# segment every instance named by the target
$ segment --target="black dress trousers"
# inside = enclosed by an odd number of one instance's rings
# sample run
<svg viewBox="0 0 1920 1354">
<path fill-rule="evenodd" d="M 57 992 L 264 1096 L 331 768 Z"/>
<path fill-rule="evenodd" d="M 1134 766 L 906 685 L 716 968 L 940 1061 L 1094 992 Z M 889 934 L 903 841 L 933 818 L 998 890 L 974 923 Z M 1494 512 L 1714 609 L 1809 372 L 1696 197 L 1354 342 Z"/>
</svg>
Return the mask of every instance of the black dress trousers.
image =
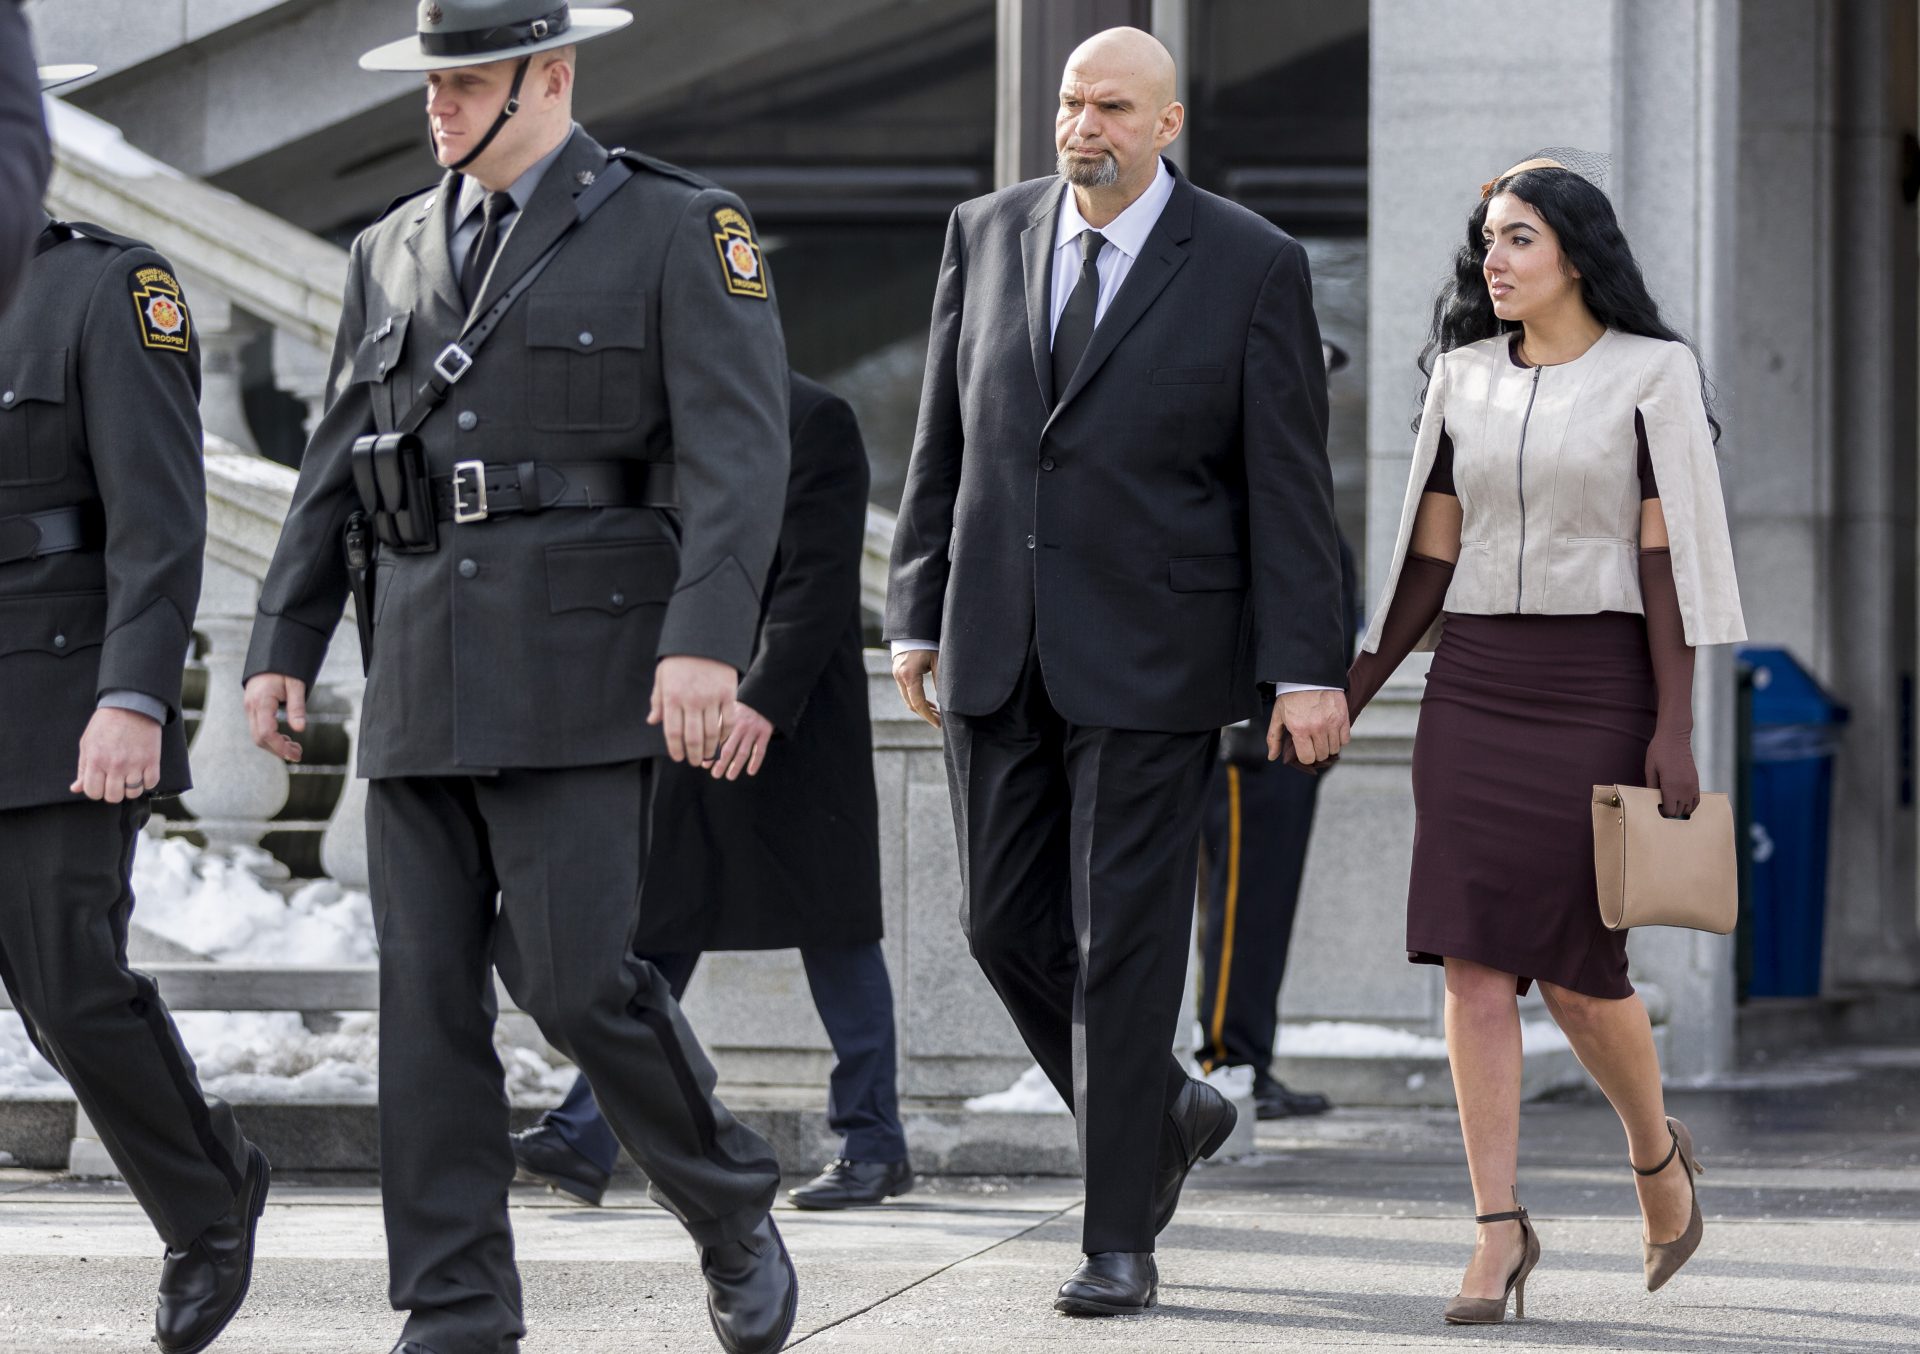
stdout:
<svg viewBox="0 0 1920 1354">
<path fill-rule="evenodd" d="M 392 1304 L 411 1313 L 404 1335 L 443 1354 L 489 1354 L 514 1349 L 525 1328 L 506 1205 L 515 1167 L 509 1144 L 508 1103 L 491 1038 L 496 1011 L 492 970 L 547 1038 L 591 1079 L 614 1133 L 647 1174 L 654 1199 L 679 1218 L 698 1245 L 719 1245 L 747 1234 L 769 1211 L 780 1177 L 771 1149 L 713 1096 L 716 1075 L 657 969 L 630 954 L 648 845 L 633 825 L 649 821 L 652 769 L 642 761 L 583 768 L 507 771 L 491 777 L 383 778 L 369 784 L 368 827 L 372 893 L 381 952 L 380 1137 Z"/>
<path fill-rule="evenodd" d="M 1218 731 L 1171 733 L 1076 726 L 1059 715 L 1048 695 L 1037 650 L 1032 648 L 1007 704 L 988 716 L 945 715 L 945 746 L 964 882 L 963 922 L 973 955 L 1005 1004 L 1031 1052 L 1076 1115 L 1086 1187 L 1083 1250 L 1145 1252 L 1154 1250 L 1154 1187 L 1163 1152 L 1179 1150 L 1167 1111 L 1187 1079 L 1171 1050 L 1184 1005 L 1201 807 Z"/>
<path fill-rule="evenodd" d="M 136 840 L 151 811 L 146 798 L 115 805 L 76 798 L 72 803 L 0 811 L 0 975 L 37 1049 L 62 1073 L 132 1192 L 168 1247 L 183 1249 L 232 1208 L 248 1156 L 230 1107 L 201 1093 L 195 1069 L 152 979 L 127 967 L 125 951 L 134 900 L 129 880 Z"/>
</svg>

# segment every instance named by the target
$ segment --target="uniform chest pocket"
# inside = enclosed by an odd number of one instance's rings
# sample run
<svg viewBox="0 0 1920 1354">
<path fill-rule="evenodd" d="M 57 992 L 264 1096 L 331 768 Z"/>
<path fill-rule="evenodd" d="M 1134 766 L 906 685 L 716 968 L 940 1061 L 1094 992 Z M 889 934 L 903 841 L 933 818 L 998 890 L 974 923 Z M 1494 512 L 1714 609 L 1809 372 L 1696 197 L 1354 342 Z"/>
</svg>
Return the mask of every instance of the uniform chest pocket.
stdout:
<svg viewBox="0 0 1920 1354">
<path fill-rule="evenodd" d="M 640 421 L 643 362 L 647 326 L 644 296 L 633 292 L 616 298 L 577 293 L 529 295 L 527 317 L 529 422 L 536 429 L 555 431 L 602 431 L 632 428 Z"/>
<path fill-rule="evenodd" d="M 383 429 L 390 429 L 395 423 L 396 384 L 404 390 L 406 386 L 403 358 L 411 314 L 405 312 L 386 317 L 370 327 L 356 349 L 349 376 L 349 384 L 367 384 L 378 424 Z"/>
<path fill-rule="evenodd" d="M 69 427 L 67 409 L 66 372 L 68 349 L 0 350 L 0 486 L 22 486 L 56 481 L 66 474 Z"/>
</svg>

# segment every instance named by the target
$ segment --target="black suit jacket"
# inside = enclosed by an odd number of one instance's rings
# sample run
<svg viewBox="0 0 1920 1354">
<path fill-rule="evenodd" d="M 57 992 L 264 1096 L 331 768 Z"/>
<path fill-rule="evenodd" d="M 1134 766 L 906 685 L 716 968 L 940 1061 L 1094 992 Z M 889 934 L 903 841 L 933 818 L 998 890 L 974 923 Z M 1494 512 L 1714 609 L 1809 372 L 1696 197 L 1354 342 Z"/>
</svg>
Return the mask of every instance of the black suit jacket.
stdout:
<svg viewBox="0 0 1920 1354">
<path fill-rule="evenodd" d="M 720 242 L 742 205 L 731 195 L 679 169 L 648 160 L 568 241 L 420 432 L 433 473 L 447 476 L 458 461 L 673 461 L 681 510 L 632 507 L 561 509 L 468 524 L 442 523 L 435 553 L 382 555 L 375 572 L 375 641 L 358 746 L 360 775 L 378 777 L 602 764 L 664 754 L 663 734 L 646 723 L 657 657 L 679 653 L 748 666 L 788 472 L 787 373 L 784 342 L 772 296 L 732 288 Z M 461 180 L 448 174 L 436 190 L 403 204 L 355 240 L 333 363 L 332 401 L 307 450 L 296 493 L 265 583 L 246 668 L 313 680 L 348 596 L 340 529 L 358 504 L 349 452 L 359 435 L 393 429 L 468 316 L 450 260 L 448 220 Z M 576 200 L 608 165 L 608 152 L 577 129 L 511 228 L 474 308 L 481 313 L 577 221 Z"/>
<path fill-rule="evenodd" d="M 645 953 L 861 944 L 882 937 L 877 815 L 859 583 L 870 471 L 858 426 L 847 402 L 798 374 L 791 385 L 792 466 L 780 539 L 769 580 L 757 651 L 739 689 L 739 699 L 774 723 L 779 733 L 758 776 L 725 783 L 696 768 L 664 763 L 660 769 L 650 856 L 636 948 Z"/>
<path fill-rule="evenodd" d="M 17 302 L 0 317 L 0 519 L 78 506 L 104 528 L 104 547 L 0 564 L 0 809 L 71 802 L 80 739 L 104 691 L 142 693 L 166 709 L 159 794 L 176 794 L 189 786 L 180 693 L 203 571 L 206 511 L 199 412 L 199 350 L 190 310 L 165 259 L 144 245 L 92 228 L 45 225 Z"/>
<path fill-rule="evenodd" d="M 29 250 L 42 221 L 41 202 L 52 166 L 34 57 L 26 26 L 15 0 L 0 0 L 0 311 L 4 311 L 14 295 L 25 269 Z"/>
<path fill-rule="evenodd" d="M 1005 702 L 1035 640 L 1053 705 L 1067 720 L 1089 726 L 1176 731 L 1212 730 L 1255 713 L 1258 681 L 1345 684 L 1335 521 L 1327 456 L 1325 371 L 1304 250 L 1267 221 L 1178 177 L 1170 201 L 1094 335 L 1078 372 L 1056 401 L 1050 387 L 1050 273 L 1061 179 L 1029 181 L 959 207 L 951 219 L 935 301 L 921 409 L 892 558 L 887 636 L 940 643 L 940 704 L 962 715 L 987 715 Z"/>
</svg>

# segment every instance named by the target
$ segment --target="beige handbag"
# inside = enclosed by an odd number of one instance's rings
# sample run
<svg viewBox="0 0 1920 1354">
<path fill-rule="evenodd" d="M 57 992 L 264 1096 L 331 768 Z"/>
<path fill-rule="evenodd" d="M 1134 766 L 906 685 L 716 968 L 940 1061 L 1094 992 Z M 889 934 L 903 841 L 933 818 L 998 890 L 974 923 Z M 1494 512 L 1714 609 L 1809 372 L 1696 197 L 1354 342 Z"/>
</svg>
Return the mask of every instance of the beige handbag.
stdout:
<svg viewBox="0 0 1920 1354">
<path fill-rule="evenodd" d="M 1596 878 L 1601 919 L 1609 931 L 1649 925 L 1675 926 L 1723 934 L 1733 931 L 1737 916 L 1736 856 L 1732 806 L 1726 793 L 1702 793 L 1699 805 L 1687 819 L 1667 819 L 1660 814 L 1661 793 L 1656 789 L 1627 786 L 1594 786 L 1592 802 Z"/>
</svg>

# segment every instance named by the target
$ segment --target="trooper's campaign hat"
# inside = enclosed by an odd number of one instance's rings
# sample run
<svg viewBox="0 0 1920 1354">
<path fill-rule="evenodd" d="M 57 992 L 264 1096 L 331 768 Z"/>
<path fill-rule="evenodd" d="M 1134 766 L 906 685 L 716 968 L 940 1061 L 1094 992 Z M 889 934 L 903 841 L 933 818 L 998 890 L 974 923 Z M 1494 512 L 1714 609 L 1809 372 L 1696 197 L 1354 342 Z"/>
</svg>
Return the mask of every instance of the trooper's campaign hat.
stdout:
<svg viewBox="0 0 1920 1354">
<path fill-rule="evenodd" d="M 457 68 L 518 58 L 591 40 L 624 28 L 634 20 L 631 12 L 608 8 L 575 8 L 564 0 L 419 0 L 416 34 L 367 51 L 358 62 L 366 70 L 419 72 Z"/>
<path fill-rule="evenodd" d="M 45 92 L 90 76 L 98 70 L 98 66 L 89 64 L 39 66 L 37 70 L 40 91 Z"/>
</svg>

